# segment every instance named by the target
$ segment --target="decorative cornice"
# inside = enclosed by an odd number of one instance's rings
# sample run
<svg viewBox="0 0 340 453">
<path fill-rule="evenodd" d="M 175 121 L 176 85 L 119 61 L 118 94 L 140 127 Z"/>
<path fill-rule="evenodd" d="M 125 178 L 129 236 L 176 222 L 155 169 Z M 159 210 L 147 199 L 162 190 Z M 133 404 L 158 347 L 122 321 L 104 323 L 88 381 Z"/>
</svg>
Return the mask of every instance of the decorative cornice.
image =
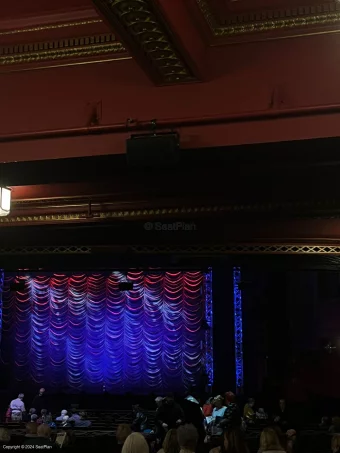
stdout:
<svg viewBox="0 0 340 453">
<path fill-rule="evenodd" d="M 131 52 L 140 65 L 148 72 L 156 84 L 167 84 L 189 82 L 194 82 L 196 78 L 190 66 L 180 51 L 167 27 L 167 25 L 153 4 L 152 0 L 93 0 L 93 2 L 111 25 L 112 29 L 116 31 L 122 41 Z"/>
<path fill-rule="evenodd" d="M 168 246 L 146 245 L 132 246 L 130 247 L 133 252 L 137 254 L 173 254 L 180 255 L 203 256 L 212 256 L 230 254 L 250 254 L 281 255 L 310 255 L 314 254 L 321 255 L 340 255 L 340 242 L 336 241 L 332 244 L 286 244 L 282 243 L 270 244 L 266 243 L 252 244 L 243 244 L 210 245 Z"/>
<path fill-rule="evenodd" d="M 34 224 L 88 221 L 100 221 L 120 219 L 141 219 L 183 216 L 196 217 L 204 217 L 214 215 L 232 214 L 271 213 L 286 211 L 291 212 L 293 217 L 327 217 L 337 218 L 336 212 L 340 211 L 340 201 L 334 200 L 326 201 L 322 203 L 316 202 L 259 203 L 249 204 L 209 205 L 202 206 L 198 205 L 178 207 L 174 206 L 160 207 L 138 207 L 138 201 L 133 209 L 115 209 L 114 203 L 101 200 L 91 201 L 91 213 L 89 217 L 89 200 L 80 198 L 63 198 L 55 200 L 28 200 L 14 201 L 12 207 L 12 214 L 7 217 L 0 217 L 0 226 L 27 224 Z"/>
<path fill-rule="evenodd" d="M 19 34 L 31 33 L 44 31 L 49 30 L 57 30 L 66 28 L 70 28 L 82 26 L 90 25 L 98 23 L 102 23 L 102 19 L 87 19 L 85 20 L 62 23 L 52 24 L 40 25 L 29 27 L 10 30 L 0 31 L 0 36 L 5 36 Z"/>
<path fill-rule="evenodd" d="M 4 46 L 0 47 L 0 66 L 10 65 L 60 60 L 60 59 L 81 58 L 103 55 L 122 53 L 127 52 L 121 43 L 117 42 L 113 34 L 105 34 L 90 37 L 74 38 L 66 39 L 55 41 L 21 45 L 11 46 Z"/>
<path fill-rule="evenodd" d="M 331 3 L 327 2 L 322 3 L 317 6 L 307 6 L 274 10 L 265 10 L 260 13 L 248 13 L 235 15 L 231 16 L 225 24 L 220 24 L 210 8 L 207 0 L 196 0 L 199 7 L 215 37 L 230 37 L 240 35 L 279 30 L 280 31 L 291 29 L 305 28 L 309 26 L 321 25 L 326 26 L 339 24 L 340 20 L 340 4 L 335 0 Z"/>
</svg>

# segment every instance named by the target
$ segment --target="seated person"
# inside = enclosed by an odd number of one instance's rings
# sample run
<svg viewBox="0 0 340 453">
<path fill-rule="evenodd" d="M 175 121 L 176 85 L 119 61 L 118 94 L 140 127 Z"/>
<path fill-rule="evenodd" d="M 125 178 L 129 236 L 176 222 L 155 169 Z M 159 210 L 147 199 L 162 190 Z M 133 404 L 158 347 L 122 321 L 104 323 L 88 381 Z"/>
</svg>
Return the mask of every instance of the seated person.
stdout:
<svg viewBox="0 0 340 453">
<path fill-rule="evenodd" d="M 25 437 L 36 437 L 37 433 L 38 426 L 37 423 L 31 421 L 26 424 L 26 432 Z"/>
<path fill-rule="evenodd" d="M 23 414 L 22 420 L 25 422 L 33 421 L 31 419 L 32 415 L 36 414 L 36 409 L 34 408 L 30 408 L 28 413 Z"/>
<path fill-rule="evenodd" d="M 329 433 L 336 434 L 340 434 L 340 417 L 337 416 L 332 418 L 332 424 L 329 429 Z"/>
<path fill-rule="evenodd" d="M 268 415 L 269 414 L 265 413 L 264 408 L 259 408 L 257 412 L 256 413 L 256 419 L 261 420 L 266 420 L 268 419 Z"/>
<path fill-rule="evenodd" d="M 223 419 L 224 419 L 227 408 L 224 404 L 224 400 L 222 396 L 218 394 L 218 396 L 214 398 L 213 403 L 214 408 L 211 416 L 206 418 L 206 430 L 208 434 L 215 435 L 222 435 L 223 429 L 220 424 Z"/>
<path fill-rule="evenodd" d="M 69 419 L 69 422 L 73 422 L 75 427 L 80 428 L 86 428 L 91 426 L 91 421 L 87 420 L 86 419 L 86 414 L 85 412 L 81 412 L 79 415 L 75 409 L 72 410 L 72 415 Z"/>
<path fill-rule="evenodd" d="M 11 410 L 10 406 L 9 406 L 6 412 L 5 417 L 5 423 L 9 423 L 11 420 Z"/>
<path fill-rule="evenodd" d="M 137 404 L 132 407 L 133 411 L 133 417 L 132 430 L 136 432 L 143 432 L 147 430 L 148 428 L 148 418 L 146 412 Z"/>
<path fill-rule="evenodd" d="M 121 451 L 124 443 L 127 438 L 132 432 L 130 425 L 126 424 L 121 424 L 117 426 L 116 437 L 117 445 L 114 451 L 116 453 L 122 452 Z"/>
<path fill-rule="evenodd" d="M 72 427 L 72 425 L 69 420 L 71 418 L 67 415 L 65 415 L 62 420 L 60 426 L 64 428 L 68 428 Z"/>
<path fill-rule="evenodd" d="M 234 394 L 234 393 L 229 391 L 225 395 L 226 406 L 227 408 L 223 419 L 221 422 L 221 426 L 225 429 L 229 429 L 239 427 L 241 424 L 241 417 L 239 409 L 236 403 L 236 398 Z"/>
<path fill-rule="evenodd" d="M 332 438 L 331 445 L 332 453 L 339 453 L 340 451 L 340 435 L 334 435 Z"/>
<path fill-rule="evenodd" d="M 34 437 L 29 438 L 24 441 L 23 445 L 33 445 L 39 448 L 43 448 L 44 447 L 50 450 L 51 452 L 51 448 L 55 447 L 55 445 L 51 440 L 51 436 L 52 432 L 50 427 L 45 424 L 41 424 L 43 425 L 38 426 L 37 433 L 38 434 Z"/>
<path fill-rule="evenodd" d="M 255 404 L 255 400 L 253 398 L 249 398 L 248 402 L 244 407 L 243 416 L 244 420 L 248 423 L 253 423 L 255 422 L 256 416 L 254 409 Z"/>
<path fill-rule="evenodd" d="M 11 435 L 10 431 L 6 428 L 0 427 L 0 449 L 4 450 L 8 449 L 6 447 L 6 445 L 9 445 L 11 440 Z"/>
<path fill-rule="evenodd" d="M 213 416 L 212 415 L 213 409 L 213 399 L 215 398 L 209 398 L 203 406 L 203 413 L 205 417 Z"/>
<path fill-rule="evenodd" d="M 68 411 L 66 410 L 62 410 L 61 413 L 61 415 L 56 418 L 56 421 L 63 421 L 63 419 L 66 415 L 67 417 Z"/>
</svg>

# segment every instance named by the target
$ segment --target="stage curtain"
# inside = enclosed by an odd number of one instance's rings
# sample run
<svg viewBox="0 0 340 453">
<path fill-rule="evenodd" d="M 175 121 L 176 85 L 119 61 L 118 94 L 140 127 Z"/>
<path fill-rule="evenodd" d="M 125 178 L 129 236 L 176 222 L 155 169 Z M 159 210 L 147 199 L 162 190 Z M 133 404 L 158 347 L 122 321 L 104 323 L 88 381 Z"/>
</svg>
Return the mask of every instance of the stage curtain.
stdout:
<svg viewBox="0 0 340 453">
<path fill-rule="evenodd" d="M 198 384 L 206 358 L 204 319 L 206 298 L 206 274 L 197 271 L 191 272 L 130 271 L 127 275 L 116 271 L 111 273 L 65 275 L 67 274 L 11 276 L 5 277 L 3 295 L 3 339 L 1 347 L 2 359 L 11 369 L 15 380 L 24 383 L 32 382 L 36 385 L 43 385 L 56 391 L 86 391 L 94 393 L 108 391 L 116 394 L 130 392 L 138 394 L 155 392 L 163 394 L 168 391 L 183 392 L 194 384 Z M 10 284 L 17 280 L 26 282 L 25 289 L 15 292 L 11 291 Z M 121 292 L 118 284 L 127 280 L 134 283 L 134 290 Z"/>
</svg>

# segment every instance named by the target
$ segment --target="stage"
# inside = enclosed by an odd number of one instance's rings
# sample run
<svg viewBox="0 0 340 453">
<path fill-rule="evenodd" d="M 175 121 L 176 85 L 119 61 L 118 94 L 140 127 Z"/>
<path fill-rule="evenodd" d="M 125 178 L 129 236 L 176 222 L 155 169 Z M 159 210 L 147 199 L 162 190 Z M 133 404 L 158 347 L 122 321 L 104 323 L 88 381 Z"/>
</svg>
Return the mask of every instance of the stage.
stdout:
<svg viewBox="0 0 340 453">
<path fill-rule="evenodd" d="M 130 393 L 135 395 L 164 394 L 171 392 L 183 394 L 194 386 L 200 386 L 204 376 L 211 387 L 213 378 L 212 319 L 212 304 L 211 271 L 170 271 L 155 269 L 146 271 L 115 271 L 84 273 L 20 273 L 16 275 L 4 275 L 2 297 L 1 362 L 2 384 L 14 394 L 19 391 L 29 394 L 35 393 L 39 387 L 45 387 L 50 394 L 108 394 L 123 395 Z"/>
</svg>

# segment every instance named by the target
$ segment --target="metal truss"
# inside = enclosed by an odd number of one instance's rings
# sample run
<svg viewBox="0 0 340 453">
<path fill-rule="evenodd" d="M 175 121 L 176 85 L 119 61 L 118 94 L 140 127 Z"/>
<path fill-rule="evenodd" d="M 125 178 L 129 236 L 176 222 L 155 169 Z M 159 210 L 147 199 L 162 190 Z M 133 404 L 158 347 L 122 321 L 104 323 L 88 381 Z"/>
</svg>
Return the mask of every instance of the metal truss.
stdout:
<svg viewBox="0 0 340 453">
<path fill-rule="evenodd" d="M 59 255 L 68 254 L 66 255 L 75 254 L 90 254 L 92 250 L 90 246 L 60 246 L 36 247 L 26 246 L 28 247 L 4 248 L 0 248 L 0 255 L 46 255 L 55 254 Z"/>
<path fill-rule="evenodd" d="M 234 305 L 234 324 L 235 346 L 235 359 L 236 381 L 236 391 L 238 394 L 243 391 L 244 383 L 243 351 L 243 331 L 242 308 L 242 293 L 239 287 L 241 280 L 241 267 L 234 267 L 233 272 Z"/>
<path fill-rule="evenodd" d="M 187 246 L 173 245 L 165 246 L 149 245 L 131 246 L 131 250 L 137 254 L 144 254 L 148 253 L 161 254 L 173 253 L 186 255 L 187 254 L 194 254 L 197 256 L 205 256 L 231 254 L 246 254 L 285 255 L 311 255 L 315 254 L 322 255 L 340 255 L 340 242 L 335 240 L 333 244 L 283 244 L 241 244 L 199 245 L 191 245 Z"/>
<path fill-rule="evenodd" d="M 205 372 L 207 376 L 208 380 L 208 386 L 211 388 L 213 384 L 214 378 L 213 348 L 213 308 L 212 285 L 212 270 L 213 269 L 209 268 L 205 275 L 205 320 L 207 324 L 207 328 L 205 332 Z"/>
</svg>

